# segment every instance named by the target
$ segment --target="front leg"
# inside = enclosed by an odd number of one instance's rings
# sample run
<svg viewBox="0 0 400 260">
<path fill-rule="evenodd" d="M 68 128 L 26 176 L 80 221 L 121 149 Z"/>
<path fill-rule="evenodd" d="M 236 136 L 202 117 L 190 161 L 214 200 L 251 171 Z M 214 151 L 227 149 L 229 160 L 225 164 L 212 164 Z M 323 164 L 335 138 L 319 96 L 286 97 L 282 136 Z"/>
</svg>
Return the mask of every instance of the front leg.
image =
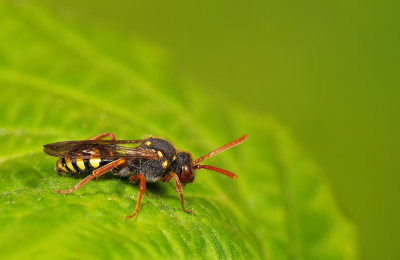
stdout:
<svg viewBox="0 0 400 260">
<path fill-rule="evenodd" d="M 192 211 L 190 210 L 186 210 L 184 206 L 184 200 L 183 195 L 181 182 L 180 182 L 179 178 L 176 173 L 170 173 L 169 175 L 162 178 L 162 181 L 165 182 L 169 182 L 172 177 L 174 177 L 175 181 L 176 187 L 177 192 L 180 194 L 180 198 L 181 204 L 183 210 L 188 213 L 192 213 Z"/>
</svg>

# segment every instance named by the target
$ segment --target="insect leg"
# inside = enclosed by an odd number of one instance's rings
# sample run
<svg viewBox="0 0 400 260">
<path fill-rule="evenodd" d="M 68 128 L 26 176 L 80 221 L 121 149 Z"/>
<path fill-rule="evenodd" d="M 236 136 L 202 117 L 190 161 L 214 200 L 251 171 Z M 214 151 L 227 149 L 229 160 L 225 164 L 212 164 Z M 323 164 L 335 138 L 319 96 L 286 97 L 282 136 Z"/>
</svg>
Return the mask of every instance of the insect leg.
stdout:
<svg viewBox="0 0 400 260">
<path fill-rule="evenodd" d="M 107 133 L 102 133 L 92 137 L 87 140 L 97 140 L 102 139 L 107 136 L 111 137 L 110 138 L 110 140 L 116 140 L 115 134 L 114 133 L 106 132 Z"/>
<path fill-rule="evenodd" d="M 132 218 L 136 216 L 140 208 L 142 198 L 144 193 L 146 189 L 146 185 L 145 178 L 143 174 L 138 174 L 131 176 L 129 180 L 132 182 L 136 182 L 139 178 L 140 179 L 139 192 L 138 200 L 135 211 L 132 215 L 125 217 L 128 218 Z"/>
<path fill-rule="evenodd" d="M 68 190 L 60 190 L 58 189 L 54 191 L 63 194 L 67 194 L 72 192 L 78 189 L 94 178 L 96 177 L 96 178 L 106 173 L 116 167 L 126 164 L 126 159 L 122 158 L 107 164 L 95 170 L 89 175 L 72 188 Z"/>
<path fill-rule="evenodd" d="M 192 213 L 192 211 L 190 210 L 186 210 L 184 206 L 184 200 L 183 195 L 181 182 L 180 182 L 179 178 L 176 173 L 172 173 L 167 176 L 162 178 L 162 181 L 165 182 L 169 182 L 172 177 L 174 177 L 175 181 L 176 187 L 177 192 L 180 194 L 180 198 L 181 204 L 183 210 L 188 213 Z"/>
</svg>

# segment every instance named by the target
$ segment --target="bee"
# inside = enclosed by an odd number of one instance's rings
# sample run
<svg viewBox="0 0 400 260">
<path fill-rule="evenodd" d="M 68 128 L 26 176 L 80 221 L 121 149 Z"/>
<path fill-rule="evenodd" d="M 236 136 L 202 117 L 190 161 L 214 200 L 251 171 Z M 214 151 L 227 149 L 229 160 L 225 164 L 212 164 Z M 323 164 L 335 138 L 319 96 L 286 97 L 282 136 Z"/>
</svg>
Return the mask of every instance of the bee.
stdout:
<svg viewBox="0 0 400 260">
<path fill-rule="evenodd" d="M 73 192 L 80 188 L 91 180 L 109 172 L 121 177 L 129 177 L 129 181 L 134 182 L 139 181 L 139 192 L 137 204 L 134 213 L 126 218 L 132 218 L 136 216 L 139 211 L 142 198 L 146 188 L 146 182 L 155 182 L 160 180 L 166 183 L 173 178 L 175 181 L 176 189 L 180 196 L 181 205 L 183 210 L 189 214 L 193 211 L 185 209 L 182 190 L 182 186 L 186 184 L 194 182 L 196 170 L 205 169 L 217 172 L 227 176 L 233 179 L 237 179 L 237 176 L 231 172 L 214 166 L 198 164 L 204 160 L 241 143 L 246 140 L 247 134 L 222 146 L 201 157 L 194 160 L 191 153 L 183 151 L 177 151 L 173 145 L 168 141 L 162 138 L 150 137 L 138 140 L 116 140 L 115 134 L 111 133 L 101 133 L 86 140 L 78 141 L 66 141 L 53 143 L 44 145 L 44 152 L 51 156 L 59 158 L 56 164 L 55 170 L 59 175 L 68 174 L 91 173 L 69 190 L 56 190 L 57 193 L 66 194 Z M 108 136 L 111 140 L 102 140 Z"/>
</svg>

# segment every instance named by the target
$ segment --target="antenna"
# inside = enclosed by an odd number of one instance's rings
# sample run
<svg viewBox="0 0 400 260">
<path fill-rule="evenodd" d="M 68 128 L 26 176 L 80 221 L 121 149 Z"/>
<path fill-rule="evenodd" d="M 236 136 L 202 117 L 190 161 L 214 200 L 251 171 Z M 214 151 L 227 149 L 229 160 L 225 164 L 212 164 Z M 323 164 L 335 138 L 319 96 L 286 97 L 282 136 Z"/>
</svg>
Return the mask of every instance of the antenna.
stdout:
<svg viewBox="0 0 400 260">
<path fill-rule="evenodd" d="M 197 169 L 205 169 L 214 171 L 225 175 L 233 179 L 237 179 L 239 177 L 233 173 L 228 171 L 214 166 L 204 165 L 195 165 L 194 168 Z"/>
<path fill-rule="evenodd" d="M 193 165 L 194 169 L 205 169 L 217 172 L 227 176 L 233 179 L 237 179 L 238 178 L 235 174 L 231 172 L 214 166 L 206 165 L 199 165 L 200 162 L 221 152 L 239 144 L 243 142 L 247 139 L 247 134 L 244 134 L 243 136 L 220 147 L 203 156 L 200 157 L 195 160 L 196 165 Z"/>
<path fill-rule="evenodd" d="M 195 162 L 197 164 L 204 160 L 217 154 L 221 152 L 239 144 L 243 142 L 247 139 L 247 134 L 244 134 L 243 136 L 222 146 L 214 150 L 207 154 L 196 159 Z"/>
</svg>

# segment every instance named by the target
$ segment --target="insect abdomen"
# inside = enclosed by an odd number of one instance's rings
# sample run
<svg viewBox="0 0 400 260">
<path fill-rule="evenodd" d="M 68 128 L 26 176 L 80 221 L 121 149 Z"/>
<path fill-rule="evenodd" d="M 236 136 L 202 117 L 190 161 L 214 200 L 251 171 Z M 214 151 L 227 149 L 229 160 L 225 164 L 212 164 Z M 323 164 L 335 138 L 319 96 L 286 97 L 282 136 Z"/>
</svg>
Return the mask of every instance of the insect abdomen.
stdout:
<svg viewBox="0 0 400 260">
<path fill-rule="evenodd" d="M 83 159 L 79 159 L 59 158 L 59 159 L 56 164 L 56 170 L 59 174 L 70 173 L 78 173 L 90 171 L 100 167 L 113 161 L 113 160 L 109 159 L 105 159 L 96 157 L 97 158 Z"/>
</svg>

